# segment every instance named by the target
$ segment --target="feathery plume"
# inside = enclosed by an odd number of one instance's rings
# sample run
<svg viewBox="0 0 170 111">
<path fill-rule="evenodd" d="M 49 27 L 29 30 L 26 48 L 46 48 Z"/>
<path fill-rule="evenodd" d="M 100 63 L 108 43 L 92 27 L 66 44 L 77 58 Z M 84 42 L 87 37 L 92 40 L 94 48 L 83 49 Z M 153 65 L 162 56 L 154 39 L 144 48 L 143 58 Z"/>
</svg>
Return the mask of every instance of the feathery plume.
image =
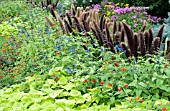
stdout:
<svg viewBox="0 0 170 111">
<path fill-rule="evenodd" d="M 100 19 L 100 30 L 102 31 L 103 30 L 103 26 L 104 24 L 103 23 L 105 15 L 104 13 L 103 13 Z"/>
<path fill-rule="evenodd" d="M 59 24 L 63 32 L 63 34 L 68 34 L 65 26 L 64 23 L 63 23 L 61 18 L 59 14 L 55 11 L 54 10 L 55 15 L 57 18 L 59 22 Z"/>
<path fill-rule="evenodd" d="M 161 38 L 160 39 L 160 43 L 162 42 L 162 36 L 164 28 L 165 25 L 163 24 L 158 32 L 157 37 Z M 159 45 L 160 48 L 160 44 Z"/>
<path fill-rule="evenodd" d="M 132 56 L 134 53 L 134 48 L 133 45 L 134 47 L 134 42 L 133 33 L 131 29 L 130 29 L 126 23 L 122 22 L 123 25 L 125 30 L 128 42 L 128 45 L 130 49 Z"/>
</svg>

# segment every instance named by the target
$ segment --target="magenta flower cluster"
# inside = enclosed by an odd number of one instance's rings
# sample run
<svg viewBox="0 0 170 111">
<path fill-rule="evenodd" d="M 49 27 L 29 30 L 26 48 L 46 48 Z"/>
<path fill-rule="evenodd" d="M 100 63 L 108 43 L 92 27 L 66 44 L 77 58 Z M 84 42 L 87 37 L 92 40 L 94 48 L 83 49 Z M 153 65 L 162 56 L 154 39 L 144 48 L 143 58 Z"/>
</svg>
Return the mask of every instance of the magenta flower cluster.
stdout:
<svg viewBox="0 0 170 111">
<path fill-rule="evenodd" d="M 98 4 L 94 4 L 94 6 L 93 4 L 91 8 L 95 10 L 102 10 L 101 6 Z"/>
<path fill-rule="evenodd" d="M 127 8 L 119 8 L 113 11 L 118 14 L 130 12 L 133 10 L 130 8 L 129 8 L 125 7 Z"/>
</svg>

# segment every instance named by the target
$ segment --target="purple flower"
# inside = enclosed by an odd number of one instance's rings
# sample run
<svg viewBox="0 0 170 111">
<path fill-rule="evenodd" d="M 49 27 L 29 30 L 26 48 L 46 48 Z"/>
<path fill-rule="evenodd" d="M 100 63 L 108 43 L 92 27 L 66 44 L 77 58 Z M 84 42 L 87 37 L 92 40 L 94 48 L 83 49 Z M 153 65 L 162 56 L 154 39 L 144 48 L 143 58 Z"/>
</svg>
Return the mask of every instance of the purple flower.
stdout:
<svg viewBox="0 0 170 111">
<path fill-rule="evenodd" d="M 137 17 L 135 16 L 130 17 L 133 19 L 134 19 Z"/>
<path fill-rule="evenodd" d="M 67 10 L 67 13 L 70 14 L 71 14 L 71 10 Z"/>
<path fill-rule="evenodd" d="M 114 15 L 110 17 L 114 20 L 116 19 L 116 16 L 115 17 Z"/>
<path fill-rule="evenodd" d="M 115 13 L 120 14 L 121 12 L 121 10 L 117 9 L 119 10 L 115 10 Z"/>
<path fill-rule="evenodd" d="M 135 23 L 134 26 L 135 27 L 137 27 L 139 25 Z"/>
<path fill-rule="evenodd" d="M 101 6 L 98 4 L 92 5 L 93 7 L 93 9 L 102 10 Z"/>
<path fill-rule="evenodd" d="M 153 19 L 156 20 L 157 18 L 157 16 L 154 16 Z"/>
<path fill-rule="evenodd" d="M 143 12 L 143 14 L 147 15 L 148 13 L 147 12 Z"/>
<path fill-rule="evenodd" d="M 151 16 L 150 15 L 146 15 L 146 18 L 150 18 Z"/>
<path fill-rule="evenodd" d="M 141 19 L 139 19 L 141 23 L 145 22 L 140 18 Z"/>
<path fill-rule="evenodd" d="M 131 29 L 131 26 L 128 26 L 129 29 Z"/>
<path fill-rule="evenodd" d="M 72 4 L 75 4 L 76 2 L 77 1 L 73 1 Z"/>
<path fill-rule="evenodd" d="M 141 7 L 137 7 L 136 10 L 140 11 L 141 9 Z"/>
</svg>

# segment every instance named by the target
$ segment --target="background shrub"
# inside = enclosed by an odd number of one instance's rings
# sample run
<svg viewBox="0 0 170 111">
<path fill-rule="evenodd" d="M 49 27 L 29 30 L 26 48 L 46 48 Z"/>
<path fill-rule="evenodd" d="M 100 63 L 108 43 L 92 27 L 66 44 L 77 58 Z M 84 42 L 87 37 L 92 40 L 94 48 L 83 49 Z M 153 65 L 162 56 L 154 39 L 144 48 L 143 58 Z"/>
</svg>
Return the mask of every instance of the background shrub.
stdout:
<svg viewBox="0 0 170 111">
<path fill-rule="evenodd" d="M 102 0 L 91 0 L 93 2 L 89 2 L 91 1 L 89 0 L 86 0 L 84 4 L 83 1 L 84 0 L 76 0 L 76 5 L 75 3 L 76 8 L 78 5 L 80 7 L 81 6 L 85 7 L 90 6 L 93 4 L 98 4 L 102 2 Z"/>
</svg>

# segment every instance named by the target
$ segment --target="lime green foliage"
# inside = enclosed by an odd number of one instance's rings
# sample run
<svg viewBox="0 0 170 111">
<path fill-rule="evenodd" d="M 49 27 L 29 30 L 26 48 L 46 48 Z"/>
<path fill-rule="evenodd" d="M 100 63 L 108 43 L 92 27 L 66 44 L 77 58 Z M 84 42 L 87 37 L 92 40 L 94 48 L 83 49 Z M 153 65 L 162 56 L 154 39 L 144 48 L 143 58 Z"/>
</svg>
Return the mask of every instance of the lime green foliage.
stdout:
<svg viewBox="0 0 170 111">
<path fill-rule="evenodd" d="M 17 26 L 19 25 L 24 26 L 22 22 L 21 24 L 22 20 L 20 17 L 16 17 L 12 19 L 10 19 L 7 21 L 1 23 L 0 26 L 0 36 L 5 37 L 12 35 L 16 35 L 18 32 Z M 24 24 L 27 25 L 29 24 Z"/>
<path fill-rule="evenodd" d="M 7 19 L 9 18 L 13 18 L 15 16 L 19 16 L 20 14 L 24 14 L 27 9 L 28 11 L 26 4 L 25 6 L 25 2 L 20 1 L 16 0 L 18 1 L 5 0 L 3 1 L 1 1 L 0 4 L 0 10 L 1 8 L 0 12 L 1 14 L 0 18 L 0 22 L 3 21 L 9 20 Z"/>
<path fill-rule="evenodd" d="M 1 110 L 3 111 L 12 110 L 19 111 L 24 110 L 28 111 L 37 110 L 35 111 L 42 110 L 46 111 L 49 110 L 53 110 L 62 111 L 66 110 L 75 111 L 92 111 L 90 110 L 99 111 L 97 110 L 104 111 L 117 111 L 122 110 L 129 111 L 136 110 L 134 111 L 141 110 L 139 111 L 146 110 L 150 110 L 154 108 L 160 109 L 163 107 L 169 109 L 170 107 L 168 106 L 169 102 L 165 100 L 158 100 L 155 102 L 148 101 L 141 103 L 136 103 L 137 106 L 133 106 L 132 104 L 127 101 L 126 102 L 122 102 L 119 104 L 115 104 L 109 101 L 105 104 L 100 104 L 99 105 L 98 100 L 92 93 L 93 91 L 97 89 L 97 88 L 90 90 L 86 93 L 80 93 L 82 92 L 76 89 L 80 86 L 81 80 L 76 80 L 70 76 L 65 76 L 66 72 L 63 71 L 62 67 L 57 67 L 53 69 L 52 68 L 48 75 L 36 75 L 31 77 L 27 77 L 27 78 L 26 82 L 20 84 L 14 85 L 13 85 L 9 88 L 4 88 L 0 90 L 0 102 Z M 51 76 L 52 72 L 53 72 L 57 73 Z M 110 105 L 115 105 L 115 107 L 114 108 Z M 157 108 L 159 103 L 160 107 L 158 108 Z M 60 79 L 55 79 L 58 78 Z M 146 105 L 147 102 L 147 107 Z"/>
</svg>

